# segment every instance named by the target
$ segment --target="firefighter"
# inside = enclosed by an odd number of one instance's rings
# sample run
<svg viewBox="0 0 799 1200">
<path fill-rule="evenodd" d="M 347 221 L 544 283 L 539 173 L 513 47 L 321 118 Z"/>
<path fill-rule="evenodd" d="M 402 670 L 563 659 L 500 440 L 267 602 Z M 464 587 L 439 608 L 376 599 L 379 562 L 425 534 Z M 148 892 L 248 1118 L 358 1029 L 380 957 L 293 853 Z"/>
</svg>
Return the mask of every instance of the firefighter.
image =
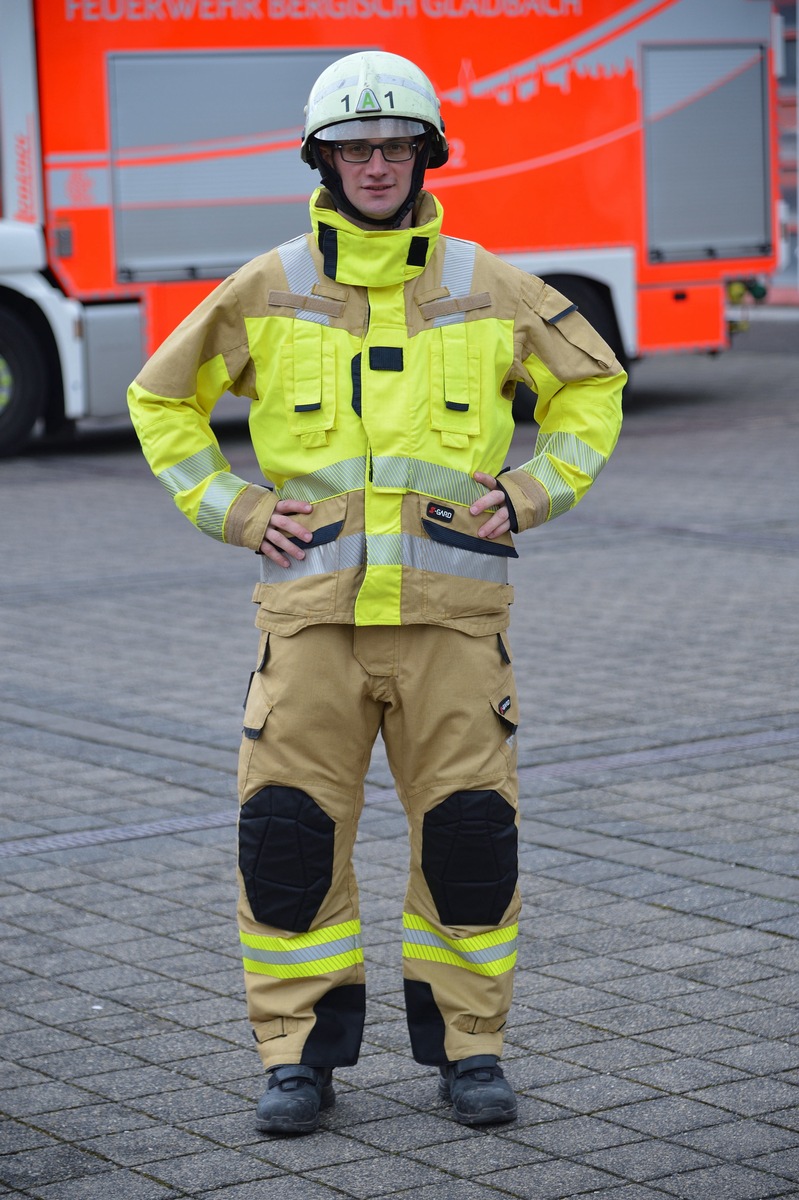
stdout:
<svg viewBox="0 0 799 1200">
<path fill-rule="evenodd" d="M 246 701 L 239 764 L 239 924 L 249 1016 L 268 1082 L 255 1116 L 259 1130 L 277 1134 L 310 1132 L 334 1100 L 332 1069 L 356 1063 L 365 1023 L 365 976 L 353 851 L 371 750 L 380 732 L 410 830 L 410 869 L 404 908 L 403 973 L 410 1042 L 415 1061 L 439 1068 L 439 1093 L 460 1123 L 477 1126 L 514 1120 L 517 1101 L 499 1063 L 511 996 L 518 928 L 516 731 L 519 719 L 508 636 L 512 535 L 556 517 L 578 503 L 607 460 L 618 437 L 623 370 L 606 344 L 564 296 L 475 245 L 441 234 L 442 206 L 422 187 L 426 169 L 443 167 L 449 154 L 437 98 L 427 77 L 410 61 L 382 51 L 348 55 L 323 71 L 310 93 L 300 154 L 322 177 L 310 203 L 312 230 L 243 266 L 193 311 L 146 364 L 128 392 L 132 417 L 151 469 L 201 531 L 259 554 L 257 658 Z M 208 424 L 213 407 L 226 390 L 249 398 L 252 446 L 269 487 L 233 475 Z M 513 431 L 512 400 L 517 380 L 537 392 L 538 439 L 530 459 L 512 470 L 504 466 Z"/>
</svg>

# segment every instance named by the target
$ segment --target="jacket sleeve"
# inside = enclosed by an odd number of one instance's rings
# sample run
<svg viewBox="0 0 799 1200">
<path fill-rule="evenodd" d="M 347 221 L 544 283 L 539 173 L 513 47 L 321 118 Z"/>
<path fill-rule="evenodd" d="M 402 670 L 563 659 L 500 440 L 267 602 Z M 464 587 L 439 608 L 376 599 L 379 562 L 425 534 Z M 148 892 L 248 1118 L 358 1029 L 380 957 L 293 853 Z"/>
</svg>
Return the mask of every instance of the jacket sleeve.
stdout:
<svg viewBox="0 0 799 1200">
<path fill-rule="evenodd" d="M 233 475 L 210 426 L 210 416 L 218 400 L 227 390 L 255 399 L 253 370 L 245 326 L 232 276 L 217 287 L 175 330 L 148 361 L 128 390 L 128 403 L 133 424 L 152 472 L 172 495 L 178 508 L 203 532 L 219 540 L 258 550 L 276 503 L 273 492 Z"/>
<path fill-rule="evenodd" d="M 501 476 L 501 485 L 510 502 L 518 531 L 538 525 L 569 510 L 584 496 L 613 451 L 621 428 L 621 394 L 627 377 L 612 350 L 567 298 L 539 280 L 532 280 L 523 292 L 516 329 L 522 374 L 537 394 L 535 416 L 539 430 L 532 460 Z"/>
</svg>

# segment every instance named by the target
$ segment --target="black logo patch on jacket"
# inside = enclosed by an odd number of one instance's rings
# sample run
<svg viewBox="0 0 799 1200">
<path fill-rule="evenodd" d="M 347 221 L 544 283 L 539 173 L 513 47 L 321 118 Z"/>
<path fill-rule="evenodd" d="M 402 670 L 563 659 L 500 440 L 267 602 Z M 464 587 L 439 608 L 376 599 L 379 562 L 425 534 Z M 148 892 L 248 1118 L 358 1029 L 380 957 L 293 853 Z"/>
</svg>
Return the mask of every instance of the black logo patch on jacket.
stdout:
<svg viewBox="0 0 799 1200">
<path fill-rule="evenodd" d="M 440 503 L 430 500 L 427 505 L 426 512 L 427 517 L 448 523 L 451 523 L 455 515 L 454 510 Z"/>
<path fill-rule="evenodd" d="M 498 710 L 500 715 L 504 716 L 510 708 L 512 703 L 511 696 L 507 696 L 501 700 L 498 705 Z"/>
</svg>

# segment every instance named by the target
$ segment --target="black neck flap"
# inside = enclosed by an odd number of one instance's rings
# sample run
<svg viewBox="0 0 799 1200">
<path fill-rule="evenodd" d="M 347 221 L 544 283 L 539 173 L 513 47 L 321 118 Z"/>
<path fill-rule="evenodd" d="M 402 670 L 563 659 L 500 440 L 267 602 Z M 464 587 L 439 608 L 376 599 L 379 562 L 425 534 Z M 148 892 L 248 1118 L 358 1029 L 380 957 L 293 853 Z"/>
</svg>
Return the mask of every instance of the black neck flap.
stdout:
<svg viewBox="0 0 799 1200">
<path fill-rule="evenodd" d="M 406 261 L 408 266 L 423 267 L 426 265 L 427 257 L 429 246 L 429 240 L 427 237 L 413 236 L 410 245 Z"/>
<path fill-rule="evenodd" d="M 337 230 L 330 226 L 320 223 L 318 237 L 319 248 L 323 255 L 323 264 L 324 274 L 333 280 L 336 278 L 338 251 L 337 238 Z"/>
</svg>

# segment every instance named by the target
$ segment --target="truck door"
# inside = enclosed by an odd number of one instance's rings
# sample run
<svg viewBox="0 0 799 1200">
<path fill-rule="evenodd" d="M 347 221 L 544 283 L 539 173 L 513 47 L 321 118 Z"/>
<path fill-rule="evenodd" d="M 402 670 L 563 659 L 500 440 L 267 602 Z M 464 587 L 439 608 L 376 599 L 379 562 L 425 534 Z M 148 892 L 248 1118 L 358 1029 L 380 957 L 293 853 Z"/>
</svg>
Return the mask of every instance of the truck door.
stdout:
<svg viewBox="0 0 799 1200">
<path fill-rule="evenodd" d="M 315 179 L 299 155 L 302 113 L 310 88 L 321 71 L 347 51 L 337 49 L 331 52 L 310 50 L 181 52 L 115 54 L 109 60 L 111 109 L 113 218 L 118 279 L 125 282 L 223 278 L 253 257 L 308 228 L 308 198 Z"/>
<path fill-rule="evenodd" d="M 768 84 L 766 46 L 754 43 L 649 45 L 643 47 L 643 86 L 648 255 L 651 262 L 688 261 L 771 255 L 772 243 L 768 132 Z"/>
</svg>

